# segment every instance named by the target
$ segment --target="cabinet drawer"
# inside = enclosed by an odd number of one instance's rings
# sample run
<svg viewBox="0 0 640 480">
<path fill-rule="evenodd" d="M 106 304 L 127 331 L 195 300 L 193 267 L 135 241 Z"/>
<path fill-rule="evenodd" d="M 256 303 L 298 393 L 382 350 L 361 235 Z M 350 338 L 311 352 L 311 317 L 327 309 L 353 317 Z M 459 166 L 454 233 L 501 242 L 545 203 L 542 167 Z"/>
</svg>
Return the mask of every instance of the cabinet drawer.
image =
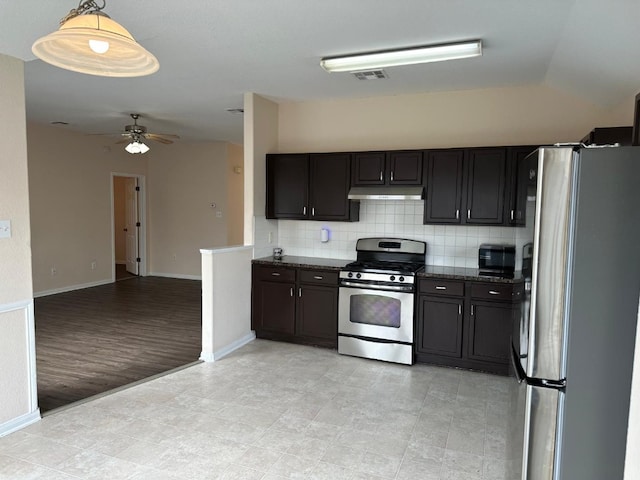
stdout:
<svg viewBox="0 0 640 480">
<path fill-rule="evenodd" d="M 334 286 L 338 286 L 338 272 L 331 271 L 317 270 L 308 270 L 301 269 L 299 272 L 299 283 L 310 283 L 327 285 Z"/>
<path fill-rule="evenodd" d="M 442 295 L 451 296 L 464 296 L 464 282 L 448 280 L 428 279 L 421 279 L 419 285 L 419 293 L 422 294 Z"/>
<path fill-rule="evenodd" d="M 471 285 L 471 298 L 504 301 L 511 301 L 520 297 L 522 293 L 522 285 L 491 283 L 475 283 Z"/>
<path fill-rule="evenodd" d="M 295 269 L 291 268 L 276 266 L 254 265 L 254 270 L 253 272 L 256 279 L 263 280 L 290 282 L 295 282 Z"/>
</svg>

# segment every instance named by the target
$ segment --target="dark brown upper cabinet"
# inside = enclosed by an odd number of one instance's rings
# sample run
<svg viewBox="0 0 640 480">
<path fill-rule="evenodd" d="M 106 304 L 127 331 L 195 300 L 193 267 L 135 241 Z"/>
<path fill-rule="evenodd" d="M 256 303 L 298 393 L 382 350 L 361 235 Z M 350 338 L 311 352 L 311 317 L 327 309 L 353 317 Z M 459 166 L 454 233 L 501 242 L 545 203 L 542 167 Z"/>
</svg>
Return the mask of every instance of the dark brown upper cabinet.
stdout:
<svg viewBox="0 0 640 480">
<path fill-rule="evenodd" d="M 507 200 L 505 203 L 505 216 L 507 224 L 513 226 L 525 226 L 526 218 L 527 194 L 532 174 L 535 179 L 535 171 L 533 174 L 529 164 L 526 160 L 527 156 L 538 148 L 535 146 L 507 147 L 508 164 L 507 169 L 507 181 L 508 191 L 506 196 Z"/>
<path fill-rule="evenodd" d="M 267 184 L 266 213 L 266 218 L 297 219 L 305 219 L 307 215 L 308 196 L 309 188 L 308 182 L 309 174 L 309 163 L 307 154 L 267 154 L 266 159 L 266 180 Z"/>
<path fill-rule="evenodd" d="M 266 218 L 336 221 L 357 221 L 359 217 L 359 202 L 348 200 L 347 196 L 350 185 L 351 161 L 351 153 L 321 153 L 317 154 L 268 154 L 266 159 L 267 179 Z"/>
<path fill-rule="evenodd" d="M 418 186 L 422 184 L 423 151 L 392 151 L 386 152 L 380 151 L 378 152 L 358 152 L 353 154 L 353 165 L 352 186 L 408 185 Z"/>
<path fill-rule="evenodd" d="M 424 223 L 451 224 L 461 224 L 461 205 L 462 199 L 464 150 L 449 150 L 434 150 L 426 152 L 425 187 L 425 210 Z"/>
<path fill-rule="evenodd" d="M 464 216 L 466 224 L 483 224 L 498 225 L 504 223 L 505 182 L 507 161 L 506 160 L 506 148 L 476 148 L 467 150 L 466 167 L 466 211 Z"/>
</svg>

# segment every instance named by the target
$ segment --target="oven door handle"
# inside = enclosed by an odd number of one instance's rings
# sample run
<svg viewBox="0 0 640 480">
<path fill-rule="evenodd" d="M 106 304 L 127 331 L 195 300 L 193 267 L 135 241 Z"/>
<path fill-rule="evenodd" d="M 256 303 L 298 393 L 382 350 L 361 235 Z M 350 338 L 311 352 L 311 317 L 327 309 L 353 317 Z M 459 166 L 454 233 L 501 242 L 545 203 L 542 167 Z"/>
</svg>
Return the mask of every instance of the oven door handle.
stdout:
<svg viewBox="0 0 640 480">
<path fill-rule="evenodd" d="M 413 293 L 413 287 L 411 286 L 392 285 L 388 286 L 383 286 L 372 284 L 368 284 L 358 283 L 346 281 L 341 281 L 340 286 L 360 288 L 361 289 L 370 290 L 391 291 L 400 292 L 404 292 Z"/>
</svg>

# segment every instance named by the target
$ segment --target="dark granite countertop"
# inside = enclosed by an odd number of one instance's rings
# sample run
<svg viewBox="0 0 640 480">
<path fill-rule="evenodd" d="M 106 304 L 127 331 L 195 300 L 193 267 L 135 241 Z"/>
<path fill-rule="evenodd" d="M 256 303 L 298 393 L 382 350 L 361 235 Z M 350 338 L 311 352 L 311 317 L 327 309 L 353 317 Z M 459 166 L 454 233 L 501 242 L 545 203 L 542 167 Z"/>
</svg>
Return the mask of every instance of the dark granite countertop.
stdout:
<svg viewBox="0 0 640 480">
<path fill-rule="evenodd" d="M 319 268 L 331 270 L 339 270 L 354 260 L 342 259 L 312 257 L 294 256 L 286 255 L 279 259 L 275 259 L 271 256 L 252 260 L 253 264 L 273 265 L 302 268 Z"/>
<path fill-rule="evenodd" d="M 513 278 L 497 277 L 493 276 L 481 275 L 478 268 L 451 267 L 447 266 L 435 266 L 427 265 L 423 272 L 418 273 L 417 277 L 428 278 L 447 278 L 459 280 L 473 280 L 486 282 L 507 283 L 518 283 L 523 280 L 522 273 L 519 271 L 514 272 Z"/>
<path fill-rule="evenodd" d="M 447 278 L 457 280 L 464 280 L 503 283 L 518 283 L 524 280 L 520 271 L 516 271 L 513 278 L 509 278 L 480 275 L 478 268 L 471 268 L 427 265 L 424 271 L 417 274 L 418 278 Z M 354 260 L 329 258 L 294 256 L 286 255 L 279 259 L 275 259 L 271 256 L 252 260 L 252 263 L 256 264 L 286 266 L 296 268 L 319 268 L 331 270 L 340 270 Z"/>
</svg>

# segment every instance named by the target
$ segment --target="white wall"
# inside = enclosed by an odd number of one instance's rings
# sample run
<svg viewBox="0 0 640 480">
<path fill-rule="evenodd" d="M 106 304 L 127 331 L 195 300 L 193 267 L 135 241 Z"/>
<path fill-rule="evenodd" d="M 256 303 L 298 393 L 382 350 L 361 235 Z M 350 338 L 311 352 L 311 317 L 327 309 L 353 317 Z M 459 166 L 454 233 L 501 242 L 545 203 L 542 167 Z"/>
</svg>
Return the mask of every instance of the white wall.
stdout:
<svg viewBox="0 0 640 480">
<path fill-rule="evenodd" d="M 11 238 L 0 238 L 0 436 L 39 419 L 35 375 L 34 329 L 31 260 L 31 237 L 29 217 L 29 188 L 28 184 L 26 123 L 23 61 L 0 54 L 0 176 L 2 183 L 0 190 L 0 220 L 10 220 Z"/>
<path fill-rule="evenodd" d="M 227 144 L 223 142 L 214 142 L 195 144 L 182 144 L 177 142 L 169 146 L 154 148 L 148 164 L 149 230 L 149 274 L 191 278 L 201 278 L 201 264 L 200 249 L 224 246 L 227 242 Z"/>
<path fill-rule="evenodd" d="M 634 364 L 633 367 L 633 376 L 630 407 L 628 429 L 625 470 L 624 480 L 640 480 L 640 455 L 637 454 L 640 452 L 640 305 L 639 305 Z"/>
</svg>

